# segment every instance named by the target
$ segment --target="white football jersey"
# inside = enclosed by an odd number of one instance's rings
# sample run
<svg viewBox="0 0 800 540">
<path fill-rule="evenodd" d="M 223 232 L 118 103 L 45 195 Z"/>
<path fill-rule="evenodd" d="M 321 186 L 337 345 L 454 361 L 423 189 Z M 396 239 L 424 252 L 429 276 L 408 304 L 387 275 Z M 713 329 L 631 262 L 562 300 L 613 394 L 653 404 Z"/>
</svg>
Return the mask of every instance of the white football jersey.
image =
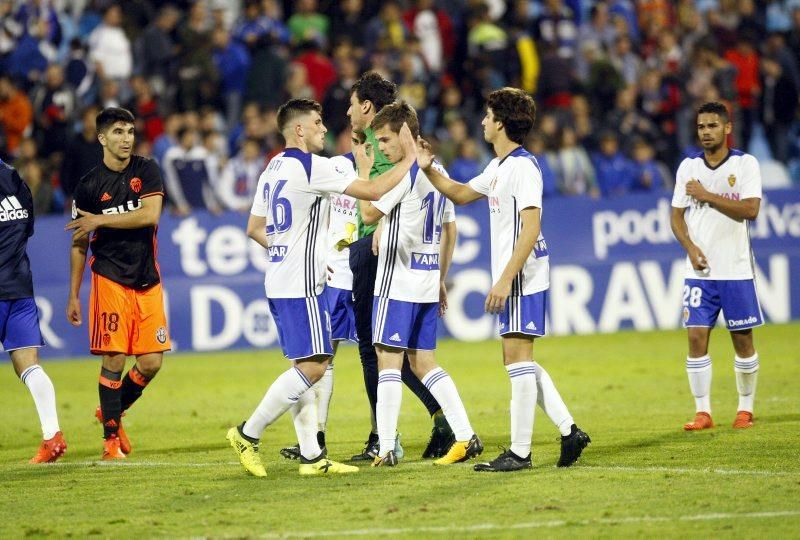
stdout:
<svg viewBox="0 0 800 540">
<path fill-rule="evenodd" d="M 439 264 L 442 224 L 455 221 L 454 205 L 437 191 L 424 173 L 415 163 L 401 182 L 373 205 L 386 215 L 380 240 L 379 259 L 374 294 L 381 297 L 408 302 L 421 303 L 439 302 Z M 446 175 L 446 171 L 439 166 L 439 171 Z"/>
<path fill-rule="evenodd" d="M 349 263 L 349 247 L 345 247 L 357 238 L 357 222 L 356 211 L 358 200 L 353 197 L 343 194 L 330 194 L 329 248 L 328 257 L 328 265 L 333 272 L 329 276 L 328 285 L 339 289 L 352 290 L 353 278 Z M 330 158 L 335 169 L 350 178 L 357 178 L 354 160 L 352 153 Z"/>
<path fill-rule="evenodd" d="M 487 166 L 483 173 L 468 182 L 470 187 L 488 198 L 490 212 L 492 276 L 493 282 L 497 282 L 509 262 L 522 226 L 520 214 L 523 209 L 534 207 L 542 209 L 542 199 L 543 183 L 540 168 L 534 156 L 520 146 L 502 160 L 495 158 Z M 531 295 L 549 288 L 549 252 L 541 230 L 537 241 L 522 269 L 513 282 L 511 296 Z"/>
<path fill-rule="evenodd" d="M 729 280 L 748 279 L 754 278 L 753 263 L 748 220 L 736 221 L 707 204 L 699 204 L 692 198 L 686 195 L 686 184 L 693 179 L 698 180 L 706 190 L 731 200 L 741 200 L 762 197 L 762 186 L 759 164 L 754 157 L 739 150 L 730 149 L 728 157 L 712 169 L 708 164 L 702 152 L 683 160 L 677 172 L 672 206 L 678 208 L 688 208 L 685 215 L 690 237 L 705 255 L 709 268 L 708 273 L 695 271 L 687 255 L 685 277 L 696 279 Z"/>
<path fill-rule="evenodd" d="M 303 298 L 321 294 L 326 284 L 326 265 L 328 250 L 328 227 L 330 194 L 343 192 L 356 177 L 347 175 L 346 171 L 336 169 L 329 159 L 293 148 L 288 148 L 271 160 L 260 177 L 251 214 L 267 218 L 267 233 L 269 245 L 267 252 L 268 263 L 265 278 L 265 290 L 268 298 Z"/>
</svg>

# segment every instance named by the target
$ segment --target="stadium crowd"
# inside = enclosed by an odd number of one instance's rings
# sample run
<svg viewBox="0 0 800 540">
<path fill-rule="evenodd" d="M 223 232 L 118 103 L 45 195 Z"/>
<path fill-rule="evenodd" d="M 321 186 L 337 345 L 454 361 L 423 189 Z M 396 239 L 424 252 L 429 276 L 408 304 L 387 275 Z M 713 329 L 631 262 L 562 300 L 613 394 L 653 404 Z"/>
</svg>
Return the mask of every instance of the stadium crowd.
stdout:
<svg viewBox="0 0 800 540">
<path fill-rule="evenodd" d="M 610 197 L 629 192 L 670 190 L 678 162 L 695 147 L 694 111 L 701 102 L 720 100 L 728 105 L 735 123 L 730 143 L 761 156 L 765 188 L 800 185 L 800 122 L 797 115 L 800 86 L 800 0 L 605 0 L 338 0 L 208 0 L 163 2 L 156 0 L 0 0 L 0 156 L 16 166 L 34 194 L 36 214 L 62 213 L 69 204 L 77 181 L 101 160 L 102 153 L 94 132 L 94 117 L 105 106 L 126 106 L 137 116 L 137 154 L 155 157 L 162 166 L 170 210 L 184 216 L 196 208 L 248 212 L 259 175 L 268 159 L 283 148 L 276 121 L 276 107 L 288 98 L 307 97 L 321 101 L 328 133 L 327 151 L 331 156 L 349 149 L 349 89 L 361 72 L 372 68 L 397 83 L 400 97 L 418 109 L 422 131 L 453 178 L 464 182 L 480 172 L 490 157 L 479 127 L 485 98 L 493 90 L 510 84 L 535 95 L 539 109 L 537 128 L 527 144 L 543 168 L 545 196 L 580 195 Z"/>
</svg>

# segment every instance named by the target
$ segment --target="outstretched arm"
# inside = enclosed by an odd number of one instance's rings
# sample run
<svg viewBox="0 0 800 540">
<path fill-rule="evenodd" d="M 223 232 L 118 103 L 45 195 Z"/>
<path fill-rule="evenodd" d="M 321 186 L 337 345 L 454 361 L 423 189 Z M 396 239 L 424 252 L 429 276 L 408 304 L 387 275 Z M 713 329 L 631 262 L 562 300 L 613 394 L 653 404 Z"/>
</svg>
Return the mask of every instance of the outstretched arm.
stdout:
<svg viewBox="0 0 800 540">
<path fill-rule="evenodd" d="M 428 142 L 420 138 L 419 140 L 417 161 L 419 165 L 436 189 L 454 203 L 460 205 L 468 203 L 476 200 L 484 195 L 476 191 L 466 184 L 462 184 L 451 179 L 440 173 L 433 165 L 434 157 L 431 146 Z"/>
<path fill-rule="evenodd" d="M 416 160 L 416 144 L 408 127 L 405 123 L 399 132 L 401 144 L 404 154 L 404 158 L 387 171 L 371 180 L 357 179 L 350 183 L 344 193 L 353 197 L 363 200 L 376 201 L 400 183 L 403 178 L 409 171 Z M 362 163 L 366 159 L 360 154 L 366 152 L 365 145 L 358 145 L 355 149 L 357 162 Z M 366 174 L 360 170 L 362 165 L 359 165 L 360 174 Z"/>
</svg>

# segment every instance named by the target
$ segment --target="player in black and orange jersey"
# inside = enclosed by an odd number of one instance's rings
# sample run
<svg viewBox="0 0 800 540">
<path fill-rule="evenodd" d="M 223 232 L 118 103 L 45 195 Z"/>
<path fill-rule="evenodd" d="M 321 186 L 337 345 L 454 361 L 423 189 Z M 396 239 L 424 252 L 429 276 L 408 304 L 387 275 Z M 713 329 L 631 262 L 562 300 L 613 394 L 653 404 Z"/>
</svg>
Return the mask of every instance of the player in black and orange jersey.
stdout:
<svg viewBox="0 0 800 540">
<path fill-rule="evenodd" d="M 65 230 L 73 231 L 70 265 L 70 289 L 67 311 L 69 322 L 76 327 L 82 323 L 79 295 L 88 246 L 92 246 L 89 265 L 92 270 L 89 315 L 90 353 L 102 356 L 99 390 L 100 403 L 95 415 L 103 424 L 105 441 L 102 459 L 122 459 L 131 451 L 130 443 L 121 426 L 121 416 L 141 395 L 144 389 L 160 369 L 164 352 L 171 348 L 166 322 L 161 281 L 157 261 L 157 230 L 163 202 L 163 184 L 160 170 L 155 161 L 132 154 L 135 139 L 133 115 L 124 108 L 107 108 L 97 115 L 96 122 L 98 139 L 103 148 L 103 161 L 81 179 L 74 192 L 73 215 Z M 136 364 L 122 377 L 127 355 L 136 356 Z"/>
</svg>

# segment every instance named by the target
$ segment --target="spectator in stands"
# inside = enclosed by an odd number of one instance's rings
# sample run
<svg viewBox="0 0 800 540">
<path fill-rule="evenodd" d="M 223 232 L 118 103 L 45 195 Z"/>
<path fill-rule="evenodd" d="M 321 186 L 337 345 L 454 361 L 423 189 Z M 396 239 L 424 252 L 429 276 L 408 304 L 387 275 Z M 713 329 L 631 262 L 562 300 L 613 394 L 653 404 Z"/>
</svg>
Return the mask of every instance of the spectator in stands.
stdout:
<svg viewBox="0 0 800 540">
<path fill-rule="evenodd" d="M 420 50 L 429 71 L 436 74 L 442 72 L 445 64 L 445 58 L 451 58 L 455 48 L 455 37 L 453 33 L 453 24 L 451 19 L 444 10 L 437 8 L 433 0 L 415 0 L 413 7 L 407 10 L 403 15 L 407 27 L 420 42 Z"/>
<path fill-rule="evenodd" d="M 756 119 L 758 108 L 758 100 L 761 92 L 759 66 L 759 57 L 752 36 L 741 35 L 737 37 L 735 48 L 729 49 L 725 54 L 725 58 L 737 69 L 736 88 L 738 96 L 738 108 L 740 123 L 738 143 L 741 148 L 746 149 L 750 141 L 753 124 Z"/>
<path fill-rule="evenodd" d="M 599 137 L 599 152 L 595 152 L 592 157 L 597 176 L 597 183 L 601 193 L 605 197 L 617 196 L 627 193 L 632 189 L 635 179 L 635 164 L 620 151 L 617 136 L 613 131 L 606 131 Z"/>
<path fill-rule="evenodd" d="M 70 43 L 70 50 L 65 72 L 65 77 L 67 82 L 75 91 L 79 106 L 83 107 L 95 101 L 97 93 L 97 85 L 95 67 L 93 63 L 88 61 L 86 47 L 79 38 L 74 38 Z"/>
<path fill-rule="evenodd" d="M 6 157 L 15 155 L 19 144 L 26 130 L 31 126 L 33 118 L 33 109 L 30 101 L 24 93 L 18 90 L 17 85 L 9 75 L 0 75 L 0 127 L 5 140 L 4 147 L 0 149 Z"/>
<path fill-rule="evenodd" d="M 633 141 L 632 147 L 633 149 L 632 154 L 634 162 L 634 180 L 630 191 L 662 191 L 667 187 L 668 169 L 661 163 L 656 161 L 653 147 L 644 138 L 638 138 Z"/>
<path fill-rule="evenodd" d="M 96 117 L 99 112 L 98 108 L 92 105 L 84 109 L 81 115 L 81 131 L 73 136 L 69 142 L 62 165 L 60 175 L 61 188 L 66 198 L 71 199 L 75 188 L 80 179 L 93 168 L 99 164 L 103 157 L 102 148 L 97 139 L 96 127 Z"/>
<path fill-rule="evenodd" d="M 158 101 L 152 91 L 150 83 L 142 76 L 134 76 L 131 80 L 131 86 L 133 93 L 133 99 L 127 108 L 133 112 L 136 119 L 137 131 L 150 143 L 154 142 L 164 131 L 163 120 L 160 113 Z"/>
<path fill-rule="evenodd" d="M 762 85 L 763 92 L 761 103 L 760 116 L 773 159 L 786 163 L 789 158 L 789 135 L 791 127 L 796 118 L 798 107 L 798 91 L 790 78 L 784 71 L 780 63 L 768 58 L 764 58 L 761 63 L 761 70 L 763 74 Z"/>
<path fill-rule="evenodd" d="M 114 80 L 120 88 L 120 100 L 125 102 L 130 94 L 128 82 L 133 70 L 133 59 L 131 47 L 131 43 L 122 28 L 122 10 L 118 4 L 110 4 L 104 11 L 102 22 L 91 34 L 88 41 L 91 60 L 96 63 L 101 78 Z"/>
<path fill-rule="evenodd" d="M 360 51 L 359 56 L 365 47 L 367 39 L 365 28 L 367 24 L 367 18 L 364 12 L 364 4 L 363 0 L 343 0 L 336 3 L 332 19 L 331 27 L 335 29 L 334 33 L 331 37 L 331 41 L 335 44 L 343 40 L 349 41 L 354 47 Z"/>
<path fill-rule="evenodd" d="M 575 15 L 570 7 L 564 4 L 563 0 L 545 0 L 542 13 L 535 24 L 535 35 L 538 41 L 543 45 L 552 47 L 560 57 L 571 60 L 576 56 L 578 31 L 576 24 Z"/>
<path fill-rule="evenodd" d="M 574 130 L 569 127 L 563 127 L 559 135 L 560 146 L 555 154 L 555 158 L 550 163 L 556 176 L 558 188 L 561 193 L 567 195 L 582 195 L 587 194 L 595 198 L 599 195 L 594 167 L 585 149 L 579 145 Z"/>
<path fill-rule="evenodd" d="M 187 21 L 178 30 L 180 48 L 178 76 L 179 80 L 178 91 L 178 100 L 179 108 L 184 111 L 197 110 L 203 105 L 211 103 L 214 99 L 218 78 L 218 74 L 212 59 L 212 43 L 211 30 L 208 23 L 206 4 L 202 0 L 191 5 Z"/>
<path fill-rule="evenodd" d="M 322 102 L 324 124 L 336 137 L 349 128 L 350 124 L 346 113 L 350 105 L 350 97 L 352 86 L 355 82 L 359 74 L 358 64 L 353 57 L 344 57 L 337 62 L 337 77 L 333 85 L 329 87 Z"/>
<path fill-rule="evenodd" d="M 225 115 L 228 129 L 233 128 L 240 116 L 247 74 L 250 66 L 250 55 L 247 49 L 240 42 L 232 41 L 227 30 L 223 28 L 218 28 L 213 31 L 213 59 L 217 70 L 220 76 L 220 90 L 225 106 Z"/>
<path fill-rule="evenodd" d="M 65 151 L 69 137 L 69 133 L 77 110 L 76 98 L 73 90 L 65 81 L 63 68 L 58 64 L 52 64 L 47 67 L 43 81 L 36 86 L 32 94 L 32 107 L 36 111 L 35 122 L 37 138 L 41 143 L 41 153 L 46 156 L 53 154 L 61 154 Z"/>
<path fill-rule="evenodd" d="M 402 19 L 402 13 L 400 3 L 396 0 L 388 0 L 382 3 L 380 11 L 378 15 L 369 20 L 366 26 L 365 33 L 369 38 L 367 41 L 367 51 L 373 51 L 377 49 L 384 50 L 394 49 L 399 50 L 404 46 L 408 36 L 408 31 Z"/>
<path fill-rule="evenodd" d="M 40 162 L 36 160 L 31 160 L 24 165 L 20 172 L 23 179 L 30 189 L 33 197 L 34 213 L 35 216 L 40 216 L 48 214 L 52 211 L 54 197 L 53 188 L 45 174 L 45 170 Z"/>
<path fill-rule="evenodd" d="M 164 158 L 168 150 L 172 147 L 178 145 L 178 133 L 183 124 L 183 119 L 181 113 L 173 112 L 168 114 L 164 120 L 164 132 L 154 140 L 152 151 L 154 157 L 163 168 L 164 162 Z"/>
<path fill-rule="evenodd" d="M 337 76 L 336 69 L 332 62 L 323 52 L 320 46 L 317 42 L 313 41 L 307 41 L 298 47 L 300 54 L 295 58 L 294 63 L 304 66 L 306 72 L 308 83 L 313 90 L 314 94 L 312 98 L 318 101 L 322 101 L 329 87 L 335 83 Z"/>
<path fill-rule="evenodd" d="M 25 83 L 24 87 L 26 89 L 37 81 L 50 62 L 56 60 L 56 50 L 46 38 L 49 33 L 50 25 L 48 18 L 31 19 L 29 25 L 21 36 L 16 42 L 6 62 L 7 73 Z"/>
<path fill-rule="evenodd" d="M 550 164 L 550 159 L 546 154 L 545 140 L 539 133 L 532 133 L 529 137 L 527 148 L 536 158 L 541 172 L 543 185 L 542 197 L 551 197 L 559 194 L 557 184 L 556 176 Z"/>
<path fill-rule="evenodd" d="M 297 0 L 295 3 L 295 13 L 288 19 L 287 23 L 291 36 L 292 41 L 295 45 L 299 45 L 311 41 L 315 43 L 320 47 L 325 47 L 328 42 L 328 34 L 330 27 L 330 21 L 327 15 L 319 13 L 317 0 Z"/>
<path fill-rule="evenodd" d="M 213 169 L 213 165 L 209 159 L 209 154 L 205 147 L 198 143 L 198 134 L 194 128 L 183 126 L 178 133 L 178 145 L 171 148 L 165 154 L 163 168 L 166 193 L 173 211 L 179 216 L 186 216 L 190 214 L 192 209 L 202 208 L 214 212 L 219 212 L 220 207 L 214 194 L 209 173 Z"/>
<path fill-rule="evenodd" d="M 459 182 L 464 183 L 479 175 L 482 171 L 480 156 L 477 142 L 471 138 L 467 138 L 458 145 L 456 158 L 450 164 L 447 169 L 450 177 Z"/>
<path fill-rule="evenodd" d="M 657 141 L 659 134 L 658 129 L 651 119 L 636 108 L 637 90 L 636 86 L 630 86 L 623 89 L 617 94 L 616 107 L 607 114 L 605 125 L 614 126 L 619 133 L 621 146 L 626 153 L 630 153 L 633 149 L 633 142 L 637 139 L 643 139 Z"/>
<path fill-rule="evenodd" d="M 148 25 L 136 43 L 136 58 L 137 72 L 147 78 L 157 94 L 164 95 L 168 84 L 176 72 L 177 44 L 173 37 L 173 32 L 180 19 L 180 12 L 171 4 L 165 4 L 159 11 L 155 20 Z"/>
<path fill-rule="evenodd" d="M 245 0 L 242 18 L 237 21 L 232 32 L 232 37 L 243 44 L 253 53 L 257 50 L 267 48 L 274 44 L 288 44 L 290 40 L 290 34 L 288 29 L 279 18 L 273 16 L 262 8 L 260 0 Z"/>
<path fill-rule="evenodd" d="M 244 142 L 239 153 L 227 162 L 223 168 L 221 173 L 214 185 L 216 195 L 224 208 L 247 214 L 250 210 L 259 178 L 264 168 L 264 158 L 259 141 L 249 137 Z"/>
<path fill-rule="evenodd" d="M 24 32 L 24 26 L 13 18 L 14 1 L 10 0 L 0 0 L 0 73 L 4 73 L 9 69 L 8 60 L 12 52 L 15 50 L 17 42 Z"/>
</svg>

